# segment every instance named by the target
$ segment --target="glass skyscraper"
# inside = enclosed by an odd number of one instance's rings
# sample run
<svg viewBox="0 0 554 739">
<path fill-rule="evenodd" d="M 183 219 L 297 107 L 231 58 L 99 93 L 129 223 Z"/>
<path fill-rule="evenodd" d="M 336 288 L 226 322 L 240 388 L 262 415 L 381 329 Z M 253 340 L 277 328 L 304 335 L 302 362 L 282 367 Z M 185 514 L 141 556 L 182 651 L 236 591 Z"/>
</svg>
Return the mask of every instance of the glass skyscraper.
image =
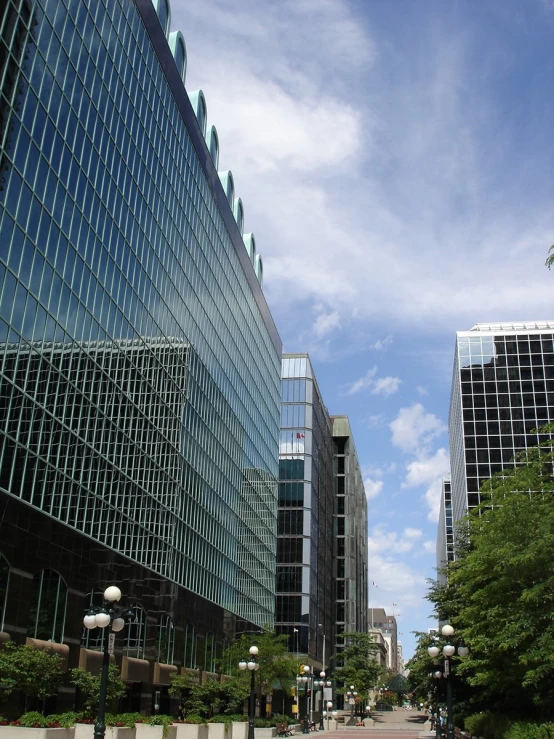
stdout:
<svg viewBox="0 0 554 739">
<path fill-rule="evenodd" d="M 451 471 L 452 515 L 454 524 L 480 502 L 480 486 L 493 474 L 511 465 L 515 453 L 537 443 L 537 437 L 529 431 L 554 420 L 554 321 L 512 323 L 478 324 L 469 331 L 457 332 L 449 423 Z"/>
<path fill-rule="evenodd" d="M 244 211 L 230 172 L 217 173 L 219 139 L 214 126 L 208 127 L 204 94 L 185 91 L 186 51 L 182 34 L 170 31 L 170 5 L 164 0 L 5 0 L 0 15 L 0 631 L 24 634 L 28 617 L 17 570 L 32 573 L 54 568 L 77 605 L 109 578 L 130 578 L 121 588 L 166 627 L 170 616 L 177 633 L 176 662 L 210 669 L 223 640 L 237 629 L 272 624 L 274 612 L 281 343 L 262 291 L 263 268 L 252 234 L 244 234 Z M 79 627 L 67 620 L 55 639 L 80 638 Z M 40 531 L 49 530 L 55 546 L 39 549 Z M 158 638 L 145 627 L 145 654 Z"/>
</svg>

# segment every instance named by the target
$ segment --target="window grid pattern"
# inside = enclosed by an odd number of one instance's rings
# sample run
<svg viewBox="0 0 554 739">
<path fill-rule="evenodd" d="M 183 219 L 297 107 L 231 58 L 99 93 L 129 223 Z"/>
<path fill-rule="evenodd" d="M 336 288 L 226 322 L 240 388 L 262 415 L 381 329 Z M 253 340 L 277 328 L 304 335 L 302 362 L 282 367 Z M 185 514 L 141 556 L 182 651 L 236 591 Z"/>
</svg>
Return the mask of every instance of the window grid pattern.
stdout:
<svg viewBox="0 0 554 739">
<path fill-rule="evenodd" d="M 204 597 L 261 626 L 272 622 L 275 567 L 277 444 L 279 404 L 279 359 L 142 21 L 130 0 L 85 4 L 77 0 L 8 1 L 0 20 L 6 62 L 2 68 L 0 194 L 0 339 L 3 409 L 12 419 L 0 446 L 2 487 L 74 527 L 90 521 L 105 545 L 116 548 Z M 143 470 L 121 467 L 122 450 L 135 444 L 148 459 Z M 250 536 L 241 517 L 246 504 L 258 525 L 267 524 L 271 534 Z M 70 452 L 55 444 L 55 425 L 65 440 L 77 440 L 82 450 L 71 465 Z M 124 365 L 146 384 L 129 395 L 121 385 Z M 91 384 L 100 376 L 106 397 L 82 389 L 80 374 Z M 164 416 L 161 429 L 144 405 L 156 395 L 153 411 Z M 131 438 L 125 434 L 136 414 L 140 425 Z M 95 461 L 79 466 L 90 447 L 95 449 Z M 129 346 L 142 346 L 143 359 L 134 360 Z M 170 375 L 160 355 L 173 353 Z M 102 487 L 111 472 L 120 484 Z M 37 391 L 31 381 L 33 375 L 45 389 Z M 194 347 L 194 359 L 186 355 L 185 346 Z M 193 414 L 199 427 L 185 426 Z M 241 448 L 232 445 L 238 428 Z M 185 404 L 194 397 L 194 415 Z M 95 426 L 93 408 L 103 419 Z M 248 581 L 268 566 L 261 579 Z M 110 415 L 108 386 L 114 399 Z M 99 483 L 91 473 L 103 470 Z M 213 433 L 218 423 L 226 433 Z"/>
<path fill-rule="evenodd" d="M 487 332 L 482 329 L 477 332 L 459 332 L 457 339 L 450 416 L 450 422 L 453 521 L 457 521 L 480 502 L 480 489 L 483 483 L 496 472 L 513 465 L 513 458 L 516 453 L 536 443 L 536 437 L 530 431 L 554 420 L 554 335 L 551 330 L 522 332 Z"/>
</svg>

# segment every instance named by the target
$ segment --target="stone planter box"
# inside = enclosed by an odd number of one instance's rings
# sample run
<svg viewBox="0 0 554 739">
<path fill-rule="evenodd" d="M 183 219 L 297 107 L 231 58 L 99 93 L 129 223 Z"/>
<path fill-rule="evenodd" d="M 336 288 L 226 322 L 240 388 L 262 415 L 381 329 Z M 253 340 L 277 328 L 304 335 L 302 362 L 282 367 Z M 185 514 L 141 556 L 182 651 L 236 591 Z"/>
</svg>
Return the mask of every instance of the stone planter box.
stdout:
<svg viewBox="0 0 554 739">
<path fill-rule="evenodd" d="M 173 725 L 176 730 L 176 739 L 208 739 L 208 726 L 205 724 L 193 724 L 179 723 Z"/>
<path fill-rule="evenodd" d="M 231 729 L 231 739 L 247 739 L 248 729 L 248 722 L 232 722 Z"/>
<path fill-rule="evenodd" d="M 123 727 L 111 727 L 107 726 L 106 729 L 105 739 L 135 739 L 135 728 Z M 94 735 L 94 725 L 88 724 L 82 724 L 76 723 L 74 729 L 75 733 L 73 739 L 93 739 Z M 54 736 L 52 739 L 56 739 Z"/>
<path fill-rule="evenodd" d="M 270 739 L 276 736 L 276 727 L 269 727 L 267 728 L 255 728 L 254 732 L 256 739 Z"/>
<path fill-rule="evenodd" d="M 74 739 L 74 728 L 32 728 L 12 726 L 0 726 L 0 739 Z"/>
<path fill-rule="evenodd" d="M 227 731 L 224 723 L 207 723 L 208 733 L 208 739 L 229 739 L 230 731 Z"/>
<path fill-rule="evenodd" d="M 164 727 L 161 725 L 151 725 L 142 723 L 138 723 L 135 725 L 136 739 L 164 739 L 163 732 Z M 165 739 L 176 739 L 176 733 L 177 729 L 176 725 L 172 724 L 167 727 L 167 734 Z"/>
<path fill-rule="evenodd" d="M 372 728 L 374 725 L 374 720 L 370 718 L 365 718 L 364 717 L 363 722 L 364 727 L 368 728 Z"/>
</svg>

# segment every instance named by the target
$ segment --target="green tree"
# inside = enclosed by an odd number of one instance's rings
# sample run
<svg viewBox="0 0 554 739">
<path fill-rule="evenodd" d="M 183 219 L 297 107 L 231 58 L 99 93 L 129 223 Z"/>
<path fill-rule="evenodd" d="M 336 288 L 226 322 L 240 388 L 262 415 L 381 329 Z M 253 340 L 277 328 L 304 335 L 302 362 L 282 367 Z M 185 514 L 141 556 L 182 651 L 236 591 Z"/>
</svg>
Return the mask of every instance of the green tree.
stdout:
<svg viewBox="0 0 554 739">
<path fill-rule="evenodd" d="M 297 673 L 298 663 L 294 656 L 288 652 L 288 646 L 289 636 L 285 634 L 278 635 L 274 632 L 266 632 L 259 634 L 243 634 L 232 642 L 224 652 L 222 666 L 224 672 L 235 677 L 249 686 L 250 682 L 250 674 L 248 670 L 240 671 L 238 665 L 241 660 L 249 658 L 249 648 L 254 645 L 258 647 L 259 652 L 256 658 L 260 668 L 255 672 L 255 682 L 256 692 L 260 694 L 271 694 L 275 685 L 285 690 Z"/>
<path fill-rule="evenodd" d="M 2 690 L 5 698 L 20 690 L 25 700 L 25 713 L 29 710 L 33 700 L 43 701 L 47 698 L 56 694 L 63 680 L 63 660 L 61 656 L 44 650 L 40 650 L 32 646 L 20 645 L 9 642 L 0 651 L 0 674 L 2 682 Z"/>
<path fill-rule="evenodd" d="M 84 700 L 85 711 L 91 715 L 95 714 L 99 703 L 101 678 L 100 674 L 95 676 L 86 670 L 81 668 L 76 668 L 71 670 L 71 681 L 79 690 Z M 127 687 L 124 681 L 120 679 L 119 671 L 116 665 L 110 663 L 108 673 L 107 698 L 107 707 L 112 710 L 116 710 L 118 701 L 126 695 Z"/>
<path fill-rule="evenodd" d="M 552 245 L 549 250 L 547 259 L 545 263 L 548 268 L 550 269 L 554 263 L 554 245 Z"/>
<path fill-rule="evenodd" d="M 337 692 L 344 694 L 349 689 L 350 685 L 354 685 L 357 692 L 366 700 L 368 693 L 378 682 L 383 671 L 381 666 L 377 664 L 373 656 L 378 648 L 371 634 L 360 632 L 339 633 L 339 637 L 344 637 L 345 641 L 344 649 L 331 657 L 337 666 L 334 670 L 334 679 L 344 683 L 343 687 L 337 687 Z"/>
<path fill-rule="evenodd" d="M 182 709 L 185 715 L 193 714 L 208 718 L 218 714 L 224 714 L 228 715 L 242 712 L 242 706 L 248 695 L 249 688 L 245 681 L 238 678 L 233 677 L 223 682 L 211 679 L 201 684 L 193 685 L 188 693 L 182 700 Z"/>
<path fill-rule="evenodd" d="M 438 615 L 445 615 L 470 648 L 470 656 L 457 666 L 456 672 L 475 691 L 470 699 L 475 708 L 486 708 L 512 715 L 528 715 L 554 717 L 554 560 L 554 530 L 553 425 L 535 431 L 539 444 L 515 456 L 515 467 L 493 476 L 482 488 L 483 504 L 468 517 L 469 545 L 464 555 L 448 566 L 448 587 L 434 587 L 430 594 Z"/>
</svg>

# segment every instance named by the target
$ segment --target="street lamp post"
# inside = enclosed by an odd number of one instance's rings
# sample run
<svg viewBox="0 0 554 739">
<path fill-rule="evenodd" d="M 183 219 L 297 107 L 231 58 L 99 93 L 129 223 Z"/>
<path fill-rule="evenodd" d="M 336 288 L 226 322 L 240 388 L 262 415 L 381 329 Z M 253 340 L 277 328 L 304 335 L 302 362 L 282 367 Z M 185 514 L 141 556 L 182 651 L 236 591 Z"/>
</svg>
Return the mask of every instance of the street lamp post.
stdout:
<svg viewBox="0 0 554 739">
<path fill-rule="evenodd" d="M 297 691 L 299 714 L 300 712 L 300 700 L 301 690 L 304 690 L 305 700 L 304 713 L 303 711 L 304 718 L 302 728 L 302 733 L 309 733 L 308 699 L 307 698 L 307 684 L 309 679 L 308 675 L 310 671 L 310 667 L 307 665 L 300 665 L 299 672 L 296 678 L 297 686 Z"/>
<path fill-rule="evenodd" d="M 346 693 L 351 710 L 351 715 L 349 725 L 352 726 L 355 724 L 354 717 L 354 713 L 355 697 L 359 694 L 355 690 L 353 685 L 351 685 L 350 690 Z"/>
<path fill-rule="evenodd" d="M 466 657 L 469 651 L 467 647 L 463 646 L 456 647 L 450 644 L 446 644 L 442 649 L 444 660 L 444 666 L 443 673 L 439 670 L 434 673 L 435 677 L 439 678 L 443 676 L 446 678 L 447 725 L 447 739 L 454 739 L 453 706 L 453 698 L 451 678 L 451 659 L 457 651 L 459 657 Z M 448 639 L 454 634 L 454 629 L 451 625 L 447 624 L 441 628 L 442 635 Z M 432 646 L 428 648 L 428 655 L 434 659 L 438 657 L 440 650 L 438 646 Z M 436 720 L 440 721 L 438 715 Z M 439 732 L 436 736 L 440 736 Z"/>
<path fill-rule="evenodd" d="M 315 685 L 318 686 L 321 692 L 320 709 L 320 723 L 319 730 L 324 730 L 323 716 L 324 696 L 324 686 L 331 687 L 332 684 L 330 680 L 326 681 L 326 673 L 322 670 L 320 673 L 320 680 L 315 680 Z"/>
<path fill-rule="evenodd" d="M 86 628 L 91 630 L 97 627 L 103 629 L 111 625 L 111 632 L 118 632 L 122 630 L 127 622 L 133 621 L 135 616 L 133 610 L 117 608 L 115 604 L 121 599 L 122 594 L 120 589 L 114 585 L 105 589 L 103 596 L 104 601 L 102 606 L 88 608 L 82 622 Z M 94 730 L 94 739 L 105 739 L 105 717 L 110 657 L 114 649 L 115 633 L 109 633 L 107 637 L 104 631 L 103 648 L 103 658 L 101 672 L 100 690 L 98 708 L 97 719 Z"/>
<path fill-rule="evenodd" d="M 250 657 L 248 662 L 242 659 L 238 666 L 241 671 L 248 669 L 251 673 L 250 688 L 248 712 L 248 739 L 255 739 L 254 723 L 255 713 L 255 673 L 259 668 L 259 664 L 255 659 L 259 651 L 257 646 L 250 646 L 249 651 Z"/>
</svg>

